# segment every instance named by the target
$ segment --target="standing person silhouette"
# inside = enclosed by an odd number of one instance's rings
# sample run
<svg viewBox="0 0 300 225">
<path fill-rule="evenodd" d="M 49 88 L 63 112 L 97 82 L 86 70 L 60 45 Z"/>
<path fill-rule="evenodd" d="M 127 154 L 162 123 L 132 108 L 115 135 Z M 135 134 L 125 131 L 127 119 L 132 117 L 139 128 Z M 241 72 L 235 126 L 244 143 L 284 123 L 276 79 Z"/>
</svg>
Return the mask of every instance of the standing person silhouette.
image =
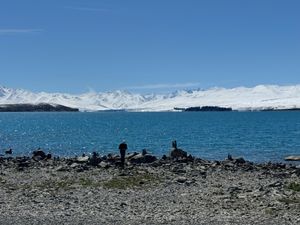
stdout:
<svg viewBox="0 0 300 225">
<path fill-rule="evenodd" d="M 125 156 L 127 148 L 127 145 L 125 141 L 123 141 L 119 146 L 120 153 L 121 159 L 121 167 L 124 168 L 125 160 Z"/>
</svg>

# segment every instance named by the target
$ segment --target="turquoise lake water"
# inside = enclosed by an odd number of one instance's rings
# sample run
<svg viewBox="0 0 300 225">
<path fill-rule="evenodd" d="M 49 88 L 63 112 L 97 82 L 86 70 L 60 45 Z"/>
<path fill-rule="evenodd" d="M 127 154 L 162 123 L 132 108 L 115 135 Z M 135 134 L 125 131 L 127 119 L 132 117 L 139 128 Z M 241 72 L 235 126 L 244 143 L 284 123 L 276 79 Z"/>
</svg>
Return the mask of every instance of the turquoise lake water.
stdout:
<svg viewBox="0 0 300 225">
<path fill-rule="evenodd" d="M 112 112 L 100 113 L 0 113 L 0 143 L 1 153 L 8 148 L 14 148 L 14 155 L 27 155 L 39 147 L 55 155 L 66 156 L 72 156 L 95 151 L 104 154 L 113 152 L 118 153 L 118 145 L 122 140 L 126 140 L 130 151 L 140 151 L 145 148 L 157 156 L 168 154 L 172 140 L 177 140 L 178 146 L 193 155 L 207 159 L 224 159 L 229 153 L 235 156 L 242 156 L 249 160 L 258 162 L 269 161 L 280 161 L 287 155 L 300 155 L 300 112 L 294 112 L 216 112 L 140 113 Z"/>
</svg>

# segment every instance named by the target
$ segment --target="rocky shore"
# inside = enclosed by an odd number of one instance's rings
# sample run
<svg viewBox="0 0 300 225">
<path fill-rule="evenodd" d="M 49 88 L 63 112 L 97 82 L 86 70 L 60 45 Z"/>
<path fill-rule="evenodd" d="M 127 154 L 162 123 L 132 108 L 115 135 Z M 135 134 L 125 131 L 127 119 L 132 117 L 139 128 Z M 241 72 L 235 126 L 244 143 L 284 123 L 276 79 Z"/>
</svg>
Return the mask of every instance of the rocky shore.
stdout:
<svg viewBox="0 0 300 225">
<path fill-rule="evenodd" d="M 235 159 L 231 157 L 223 161 L 209 161 L 188 156 L 183 152 L 173 152 L 170 157 L 165 156 L 159 159 L 144 152 L 140 154 L 132 153 L 127 155 L 126 165 L 124 169 L 119 168 L 119 157 L 114 155 L 100 156 L 96 153 L 90 156 L 86 156 L 70 158 L 54 158 L 39 150 L 31 157 L 0 157 L 0 224 L 93 224 L 130 224 L 134 225 L 147 224 L 181 224 L 281 224 L 300 224 L 300 166 L 274 163 L 256 164 L 246 161 L 242 158 Z"/>
</svg>

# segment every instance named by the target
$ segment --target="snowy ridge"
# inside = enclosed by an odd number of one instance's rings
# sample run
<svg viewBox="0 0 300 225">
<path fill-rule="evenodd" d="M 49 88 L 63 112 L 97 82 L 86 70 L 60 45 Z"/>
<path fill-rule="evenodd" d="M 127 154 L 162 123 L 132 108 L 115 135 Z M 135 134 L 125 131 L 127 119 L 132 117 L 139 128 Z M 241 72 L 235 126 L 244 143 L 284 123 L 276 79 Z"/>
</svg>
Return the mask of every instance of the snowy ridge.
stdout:
<svg viewBox="0 0 300 225">
<path fill-rule="evenodd" d="M 174 107 L 184 108 L 198 106 L 211 106 L 230 107 L 236 110 L 258 110 L 272 108 L 277 109 L 300 108 L 300 85 L 288 86 L 266 85 L 259 85 L 252 88 L 240 87 L 228 89 L 222 88 L 212 88 L 207 90 L 179 91 L 167 95 L 155 94 L 147 95 L 135 94 L 125 91 L 117 91 L 102 93 L 90 92 L 78 95 L 74 95 L 61 93 L 48 93 L 44 92 L 36 93 L 21 89 L 15 89 L 0 87 L 0 104 L 7 104 L 30 103 L 34 104 L 41 103 L 58 104 L 70 107 L 78 108 L 82 111 L 113 110 L 123 109 L 131 111 L 173 111 Z"/>
</svg>

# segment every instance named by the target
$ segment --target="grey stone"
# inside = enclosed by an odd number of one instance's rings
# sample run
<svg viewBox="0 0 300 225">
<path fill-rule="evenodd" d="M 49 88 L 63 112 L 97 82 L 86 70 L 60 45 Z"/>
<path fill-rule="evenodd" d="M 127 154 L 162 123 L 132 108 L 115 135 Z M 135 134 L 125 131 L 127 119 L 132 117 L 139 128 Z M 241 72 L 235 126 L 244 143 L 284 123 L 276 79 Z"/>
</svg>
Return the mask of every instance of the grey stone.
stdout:
<svg viewBox="0 0 300 225">
<path fill-rule="evenodd" d="M 82 157 L 77 157 L 76 160 L 76 162 L 81 163 L 88 162 L 89 161 L 89 157 L 87 156 L 82 156 L 84 157 L 80 156 Z"/>
<path fill-rule="evenodd" d="M 287 156 L 289 157 L 285 157 L 285 161 L 300 161 L 300 156 Z"/>
<path fill-rule="evenodd" d="M 103 161 L 101 162 L 100 162 L 99 166 L 102 168 L 108 168 L 112 165 L 111 164 Z"/>
<path fill-rule="evenodd" d="M 175 180 L 176 182 L 181 183 L 185 183 L 188 179 L 185 177 L 177 177 Z"/>
<path fill-rule="evenodd" d="M 145 155 L 141 153 L 141 154 L 136 155 L 131 158 L 130 161 L 130 162 L 139 164 L 140 163 L 152 163 L 158 159 L 154 156 L 147 154 L 145 154 Z"/>
</svg>

